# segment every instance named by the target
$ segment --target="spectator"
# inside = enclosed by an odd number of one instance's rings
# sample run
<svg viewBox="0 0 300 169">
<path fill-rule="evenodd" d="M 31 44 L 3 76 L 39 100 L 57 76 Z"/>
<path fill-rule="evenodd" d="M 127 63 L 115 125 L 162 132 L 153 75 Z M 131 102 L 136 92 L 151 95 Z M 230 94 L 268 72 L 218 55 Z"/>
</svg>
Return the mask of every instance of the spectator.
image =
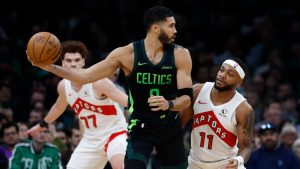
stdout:
<svg viewBox="0 0 300 169">
<path fill-rule="evenodd" d="M 249 160 L 246 164 L 245 167 L 248 169 L 280 169 L 284 168 L 293 169 L 299 169 L 300 167 L 299 161 L 294 153 L 290 150 L 286 149 L 281 146 L 280 147 L 279 134 L 277 128 L 274 124 L 267 122 L 261 124 L 259 130 L 258 128 L 258 132 L 261 142 L 261 148 L 258 149 L 252 153 Z"/>
<path fill-rule="evenodd" d="M 12 169 L 62 169 L 61 160 L 61 156 L 59 151 L 56 146 L 46 142 L 45 132 L 49 131 L 46 128 L 44 131 L 31 133 L 30 139 L 29 141 L 25 143 L 21 143 L 17 144 L 10 159 L 9 168 Z M 36 125 L 38 123 L 33 123 L 32 126 Z"/>
<path fill-rule="evenodd" d="M 295 140 L 298 138 L 296 128 L 294 125 L 290 124 L 285 124 L 287 125 L 284 125 L 280 134 L 280 139 L 283 147 L 288 149 L 292 150 L 292 146 Z"/>
<path fill-rule="evenodd" d="M 298 138 L 293 144 L 293 150 L 297 157 L 300 162 L 300 138 Z"/>
<path fill-rule="evenodd" d="M 15 146 L 18 142 L 19 141 L 18 134 L 18 129 L 19 131 L 17 124 L 13 123 L 8 123 L 4 125 L 3 125 L 1 129 L 1 136 L 3 139 L 3 145 L 0 146 L 0 167 L 2 167 L 5 169 L 7 168 L 8 164 L 8 159 L 12 156 L 12 152 Z"/>
<path fill-rule="evenodd" d="M 28 127 L 26 123 L 22 122 L 18 122 L 17 124 L 19 129 L 18 136 L 19 134 L 19 140 L 20 142 L 24 142 L 28 139 L 28 135 L 25 134 L 25 131 L 28 130 Z"/>
</svg>

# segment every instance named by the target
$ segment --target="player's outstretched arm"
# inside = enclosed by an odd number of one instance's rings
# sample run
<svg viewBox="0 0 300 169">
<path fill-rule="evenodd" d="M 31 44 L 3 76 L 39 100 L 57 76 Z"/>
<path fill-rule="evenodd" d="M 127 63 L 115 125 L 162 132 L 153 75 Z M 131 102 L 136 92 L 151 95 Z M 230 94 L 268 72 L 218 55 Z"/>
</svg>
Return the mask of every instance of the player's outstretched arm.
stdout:
<svg viewBox="0 0 300 169">
<path fill-rule="evenodd" d="M 57 89 L 59 95 L 56 101 L 52 106 L 48 113 L 44 119 L 45 122 L 49 124 L 53 122 L 59 117 L 60 117 L 62 113 L 66 110 L 68 104 L 66 100 L 64 85 L 64 83 L 63 79 L 58 85 Z M 34 132 L 39 132 L 44 130 L 44 128 L 39 125 L 41 124 L 38 124 L 34 126 L 26 131 L 25 134 L 29 135 L 30 134 Z"/>
<path fill-rule="evenodd" d="M 84 84 L 94 82 L 97 80 L 102 79 L 105 77 L 107 77 L 113 73 L 117 68 L 121 66 L 120 56 L 121 56 L 127 51 L 126 47 L 121 47 L 112 51 L 106 58 L 106 59 L 86 69 L 66 68 L 63 67 L 58 65 L 53 65 L 55 64 L 48 65 L 38 64 L 31 61 L 29 57 L 28 58 L 28 59 L 32 64 L 33 65 L 50 72 L 55 74 L 63 78 L 68 79 L 75 82 L 80 84 Z"/>
</svg>

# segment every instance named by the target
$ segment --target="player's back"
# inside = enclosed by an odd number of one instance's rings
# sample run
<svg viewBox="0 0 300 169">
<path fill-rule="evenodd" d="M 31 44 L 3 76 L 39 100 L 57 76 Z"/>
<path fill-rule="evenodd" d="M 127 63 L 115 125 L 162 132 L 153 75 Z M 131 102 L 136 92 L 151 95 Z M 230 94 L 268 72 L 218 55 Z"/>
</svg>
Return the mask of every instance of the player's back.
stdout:
<svg viewBox="0 0 300 169">
<path fill-rule="evenodd" d="M 83 85 L 81 89 L 77 92 L 72 89 L 71 82 L 65 79 L 65 86 L 67 101 L 74 111 L 80 120 L 84 128 L 84 138 L 93 140 L 94 139 L 99 141 L 100 139 L 102 140 L 113 133 L 123 130 L 126 130 L 127 124 L 123 113 L 120 108 L 118 104 L 109 98 L 101 99 L 96 98 L 91 83 Z"/>
<path fill-rule="evenodd" d="M 235 111 L 237 107 L 245 98 L 240 94 L 237 91 L 231 100 L 221 105 L 214 105 L 210 98 L 211 91 L 214 85 L 214 83 L 207 82 L 209 83 L 205 83 L 195 101 L 193 106 L 194 110 L 194 117 L 193 128 L 191 138 L 192 149 L 191 150 L 190 157 L 196 160 L 204 161 L 208 162 L 225 160 L 236 155 L 238 151 L 237 142 L 237 136 Z"/>
</svg>

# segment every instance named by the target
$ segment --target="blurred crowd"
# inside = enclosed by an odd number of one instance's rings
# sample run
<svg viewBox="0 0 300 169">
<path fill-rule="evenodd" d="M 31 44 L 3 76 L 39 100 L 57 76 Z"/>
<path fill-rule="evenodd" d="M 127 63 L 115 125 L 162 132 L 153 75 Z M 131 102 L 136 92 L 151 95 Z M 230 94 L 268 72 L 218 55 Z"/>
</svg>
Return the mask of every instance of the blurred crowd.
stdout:
<svg viewBox="0 0 300 169">
<path fill-rule="evenodd" d="M 244 85 L 239 90 L 254 108 L 256 124 L 254 141 L 256 150 L 261 147 L 262 141 L 258 131 L 263 122 L 270 122 L 278 127 L 278 145 L 295 152 L 300 160 L 300 109 L 300 79 L 297 75 L 300 71 L 300 1 L 294 0 L 234 0 L 230 1 L 222 0 L 211 1 L 207 0 L 181 0 L 177 1 L 167 0 L 154 1 L 120 0 L 99 1 L 95 0 L 65 0 L 37 1 L 33 4 L 26 1 L 10 0 L 12 1 L 0 1 L 0 124 L 1 132 L 0 139 L 2 146 L 11 152 L 3 154 L 9 157 L 16 143 L 24 141 L 27 137 L 23 134 L 30 124 L 43 118 L 57 97 L 56 87 L 60 78 L 33 66 L 28 62 L 25 53 L 27 42 L 33 34 L 42 31 L 53 32 L 61 41 L 68 40 L 79 40 L 85 43 L 90 50 L 89 56 L 86 60 L 88 66 L 102 60 L 113 49 L 144 37 L 145 33 L 142 21 L 143 12 L 152 5 L 161 4 L 168 6 L 176 13 L 177 28 L 178 34 L 176 42 L 190 50 L 193 61 L 192 77 L 194 82 L 204 82 L 213 80 L 220 65 L 226 58 L 237 57 L 243 60 L 248 67 L 249 75 Z M 49 128 L 48 142 L 54 143 L 60 148 L 63 164 L 68 160 L 68 156 L 78 142 L 74 135 L 78 131 L 77 121 L 71 109 L 68 109 L 58 121 Z M 125 78 L 122 72 L 114 77 L 117 84 L 127 90 Z M 191 129 L 188 124 L 185 129 L 186 133 L 185 137 L 187 150 L 189 149 L 189 133 Z M 0 150 L 0 166 L 2 166 L 2 155 Z M 13 127 L 15 123 L 19 127 Z"/>
</svg>

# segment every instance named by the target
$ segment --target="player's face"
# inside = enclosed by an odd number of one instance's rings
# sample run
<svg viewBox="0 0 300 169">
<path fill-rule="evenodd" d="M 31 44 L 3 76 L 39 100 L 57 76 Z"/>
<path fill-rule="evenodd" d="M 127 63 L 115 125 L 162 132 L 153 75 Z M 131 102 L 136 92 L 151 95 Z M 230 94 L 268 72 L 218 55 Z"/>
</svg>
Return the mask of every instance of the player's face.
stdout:
<svg viewBox="0 0 300 169">
<path fill-rule="evenodd" d="M 242 80 L 239 76 L 237 72 L 230 66 L 226 64 L 223 64 L 220 68 L 217 74 L 214 87 L 218 90 L 221 91 L 226 91 L 231 90 L 238 86 L 238 85 L 242 84 Z"/>
<path fill-rule="evenodd" d="M 85 60 L 82 58 L 81 54 L 80 54 L 76 52 L 77 53 L 65 53 L 64 58 L 62 61 L 62 66 L 68 68 L 83 68 L 85 64 Z"/>
<path fill-rule="evenodd" d="M 175 40 L 177 31 L 175 27 L 176 21 L 175 23 L 175 18 L 173 17 L 167 17 L 166 21 L 161 22 L 159 23 L 160 29 L 159 39 L 162 43 L 163 44 L 172 44 Z"/>
</svg>

